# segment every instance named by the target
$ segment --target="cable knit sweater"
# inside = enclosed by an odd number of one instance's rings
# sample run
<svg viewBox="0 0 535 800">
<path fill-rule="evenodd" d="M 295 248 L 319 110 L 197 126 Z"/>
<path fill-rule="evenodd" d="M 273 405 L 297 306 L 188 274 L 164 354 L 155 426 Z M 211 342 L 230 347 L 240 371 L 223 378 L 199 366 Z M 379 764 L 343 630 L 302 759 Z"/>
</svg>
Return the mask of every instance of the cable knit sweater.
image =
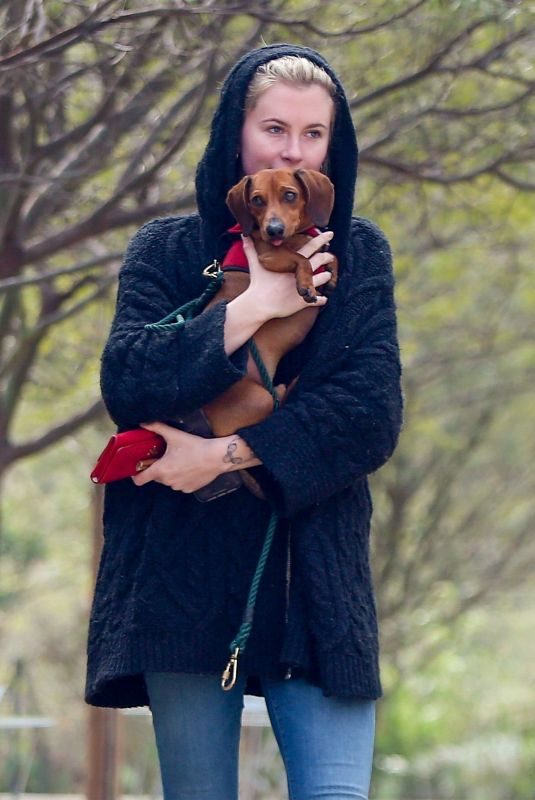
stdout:
<svg viewBox="0 0 535 800">
<path fill-rule="evenodd" d="M 280 522 L 261 583 L 251 637 L 240 659 L 240 671 L 250 675 L 248 691 L 259 692 L 256 676 L 282 676 L 289 665 L 331 695 L 376 698 L 380 693 L 376 612 L 369 563 L 370 498 L 366 476 L 383 464 L 394 450 L 401 423 L 400 377 L 390 252 L 386 239 L 372 222 L 351 216 L 356 166 L 356 145 L 347 103 L 335 75 L 315 51 L 280 44 L 254 51 L 239 62 L 225 83 L 208 146 L 197 176 L 199 215 L 157 220 L 143 227 L 131 242 L 121 271 L 116 314 L 102 361 L 102 391 L 109 413 L 121 430 L 152 420 L 169 421 L 208 402 L 244 375 L 247 355 L 245 346 L 227 358 L 223 338 L 226 303 L 220 303 L 187 323 L 180 331 L 145 330 L 144 324 L 158 320 L 203 291 L 207 280 L 200 274 L 210 259 L 223 254 L 230 242 L 224 232 L 230 223 L 223 198 L 235 179 L 235 153 L 242 122 L 243 93 L 257 64 L 286 53 L 304 54 L 326 68 L 338 85 L 337 112 L 329 169 L 338 196 L 332 223 L 340 266 L 339 284 L 304 343 L 280 361 L 276 383 L 300 377 L 286 404 L 263 422 L 238 431 L 264 464 L 254 469 L 270 500 L 260 501 L 244 488 L 206 504 L 155 482 L 138 488 L 128 479 L 106 486 L 104 519 L 105 539 L 90 622 L 86 698 L 91 704 L 121 707 L 147 704 L 144 671 L 179 671 L 220 674 L 228 659 L 228 647 L 239 626 L 272 506 L 280 513 Z"/>
</svg>

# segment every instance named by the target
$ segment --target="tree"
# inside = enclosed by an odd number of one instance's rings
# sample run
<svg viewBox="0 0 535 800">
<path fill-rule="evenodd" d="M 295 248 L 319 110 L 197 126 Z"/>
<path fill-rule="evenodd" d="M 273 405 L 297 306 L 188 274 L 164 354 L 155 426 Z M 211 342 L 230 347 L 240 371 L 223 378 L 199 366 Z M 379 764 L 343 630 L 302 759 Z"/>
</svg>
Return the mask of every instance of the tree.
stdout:
<svg viewBox="0 0 535 800">
<path fill-rule="evenodd" d="M 216 86 L 237 54 L 222 47 L 223 35 L 234 19 L 226 9 L 214 14 L 213 5 L 143 11 L 140 3 L 123 12 L 124 3 L 107 1 L 99 4 L 8 2 L 2 13 L 6 35 L 1 44 L 0 70 L 4 77 L 0 100 L 0 153 L 4 190 L 0 213 L 0 273 L 3 296 L 0 324 L 2 399 L 0 407 L 0 474 L 15 462 L 52 444 L 102 413 L 102 402 L 96 397 L 82 410 L 48 422 L 45 430 L 15 441 L 12 434 L 14 421 L 45 348 L 67 319 L 80 318 L 89 307 L 108 295 L 114 283 L 121 251 L 115 231 L 157 215 L 191 208 L 194 198 L 190 187 L 195 155 L 178 159 L 203 117 Z M 258 38 L 260 23 L 252 17 L 244 20 L 242 49 L 247 49 Z M 164 179 L 161 175 L 173 158 L 176 166 Z"/>
<path fill-rule="evenodd" d="M 510 10 L 499 3 L 466 3 L 477 12 L 452 18 L 437 3 L 419 1 L 397 11 L 398 3 L 386 3 L 367 24 L 356 22 L 363 14 L 362 4 L 352 11 L 343 4 L 333 5 L 328 31 L 319 25 L 320 8 L 313 8 L 307 18 L 301 13 L 289 14 L 286 3 L 262 3 L 255 9 L 211 2 L 152 9 L 110 1 L 94 4 L 8 2 L 2 13 L 7 34 L 1 44 L 0 68 L 5 82 L 0 98 L 0 163 L 3 169 L 4 198 L 0 219 L 0 274 L 4 295 L 1 322 L 3 400 L 0 410 L 0 473 L 18 459 L 44 448 L 101 413 L 102 405 L 96 398 L 84 410 L 17 444 L 11 435 L 14 418 L 45 340 L 65 319 L 74 317 L 110 291 L 121 249 L 115 231 L 157 215 L 192 207 L 191 174 L 200 148 L 185 149 L 203 123 L 217 83 L 237 56 L 257 42 L 261 30 L 278 30 L 327 40 L 327 48 L 346 44 L 348 67 L 359 57 L 352 103 L 365 132 L 361 158 L 384 180 L 449 185 L 489 175 L 523 189 L 533 189 L 533 181 L 521 176 L 521 168 L 532 163 L 533 143 L 527 135 L 527 103 L 533 93 L 533 80 L 529 78 L 527 46 L 532 31 L 520 11 Z M 424 42 L 417 64 L 407 63 L 394 78 L 390 59 L 375 59 L 378 48 L 385 52 L 400 39 L 422 31 Z M 226 36 L 239 42 L 230 57 L 222 44 Z M 473 98 L 490 92 L 491 101 L 474 107 Z M 357 41 L 372 45 L 363 61 Z M 406 136 L 410 130 L 414 139 L 408 152 Z"/>
<path fill-rule="evenodd" d="M 5 34 L 0 43 L 0 197 L 0 474 L 103 414 L 96 387 L 98 355 L 109 320 L 118 265 L 129 233 L 155 215 L 189 211 L 193 206 L 192 175 L 203 148 L 219 82 L 240 53 L 262 43 L 288 39 L 323 51 L 344 79 L 355 115 L 361 148 L 357 211 L 378 220 L 392 241 L 395 258 L 406 403 L 405 429 L 395 459 L 375 478 L 374 560 L 389 684 L 426 662 L 440 649 L 458 615 L 485 602 L 490 592 L 522 583 L 535 557 L 529 535 L 533 517 L 533 479 L 524 465 L 533 457 L 533 413 L 526 394 L 533 372 L 533 348 L 529 332 L 534 306 L 528 284 L 534 241 L 534 86 L 531 63 L 535 24 L 529 4 L 499 0 L 388 0 L 327 3 L 265 0 L 254 3 L 165 1 L 149 8 L 139 0 L 66 3 L 61 0 L 7 0 L 0 13 Z"/>
<path fill-rule="evenodd" d="M 332 3 L 327 21 L 319 4 L 304 12 L 288 3 L 263 2 L 254 7 L 215 2 L 178 4 L 148 9 L 138 2 L 62 3 L 7 2 L 2 13 L 6 35 L 1 43 L 0 148 L 4 190 L 0 210 L 1 342 L 0 474 L 15 462 L 54 443 L 103 413 L 95 388 L 95 356 L 102 342 L 101 303 L 114 285 L 124 238 L 123 230 L 158 215 L 192 208 L 192 173 L 202 147 L 217 85 L 238 55 L 258 43 L 261 30 L 266 38 L 303 38 L 324 49 L 343 74 L 358 121 L 365 209 L 405 233 L 395 245 L 405 264 L 418 258 L 417 282 L 421 284 L 421 264 L 451 262 L 455 250 L 466 246 L 482 226 L 488 239 L 488 219 L 512 209 L 514 196 L 534 190 L 533 91 L 529 54 L 534 34 L 533 16 L 520 5 L 497 2 L 456 2 L 457 14 L 440 2 L 383 3 L 370 15 L 365 4 Z M 446 296 L 459 303 L 452 280 L 472 297 L 480 259 L 491 256 L 484 250 L 470 252 L 474 266 L 462 275 L 449 268 L 449 285 L 443 287 L 444 308 L 428 320 L 425 341 L 417 327 L 411 333 L 417 360 L 405 378 L 408 417 L 424 391 L 431 401 L 417 411 L 439 420 L 445 401 L 432 391 L 457 367 L 456 383 L 463 394 L 463 434 L 452 448 L 421 446 L 421 458 L 398 456 L 385 495 L 391 514 L 384 522 L 388 554 L 379 557 L 378 577 L 390 597 L 392 565 L 399 564 L 398 547 L 410 558 L 402 531 L 408 503 L 428 491 L 429 518 L 418 539 L 431 541 L 456 486 L 458 467 L 485 437 L 503 406 L 479 402 L 489 386 L 466 388 L 458 369 L 465 363 L 472 377 L 475 366 L 521 347 L 526 335 L 513 299 L 524 277 L 523 259 L 532 242 L 513 221 L 513 228 L 492 233 L 493 261 L 499 252 L 496 291 L 508 291 L 515 322 L 506 342 L 482 307 L 469 323 L 470 352 L 466 353 L 466 319 L 443 341 L 438 329 L 449 310 Z M 16 434 L 16 415 L 32 404 L 37 385 L 50 411 L 41 413 L 41 429 Z M 401 292 L 412 286 L 412 269 L 400 274 Z M 429 286 L 424 285 L 417 304 L 430 309 Z M 382 609 L 399 606 L 397 593 Z M 64 350 L 77 365 L 65 365 Z M 501 273 L 506 268 L 510 277 L 505 286 Z"/>
</svg>

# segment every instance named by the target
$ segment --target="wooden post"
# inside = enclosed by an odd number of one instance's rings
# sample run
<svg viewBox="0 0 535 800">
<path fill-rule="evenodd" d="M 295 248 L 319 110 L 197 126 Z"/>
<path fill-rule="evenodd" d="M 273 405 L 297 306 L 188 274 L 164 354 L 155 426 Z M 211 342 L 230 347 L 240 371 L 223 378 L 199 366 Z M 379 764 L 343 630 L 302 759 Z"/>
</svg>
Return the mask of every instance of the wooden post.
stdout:
<svg viewBox="0 0 535 800">
<path fill-rule="evenodd" d="M 88 778 L 87 787 L 87 800 L 116 800 L 118 793 L 118 751 L 119 743 L 118 714 L 117 709 L 91 708 L 89 712 Z"/>
<path fill-rule="evenodd" d="M 88 766 L 86 800 L 116 800 L 119 791 L 118 780 L 119 745 L 119 714 L 117 709 L 111 709 L 90 707 L 88 718 Z M 103 487 L 99 485 L 94 488 L 92 496 L 92 525 L 93 535 L 92 564 L 93 586 L 95 582 L 103 543 L 102 522 Z"/>
</svg>

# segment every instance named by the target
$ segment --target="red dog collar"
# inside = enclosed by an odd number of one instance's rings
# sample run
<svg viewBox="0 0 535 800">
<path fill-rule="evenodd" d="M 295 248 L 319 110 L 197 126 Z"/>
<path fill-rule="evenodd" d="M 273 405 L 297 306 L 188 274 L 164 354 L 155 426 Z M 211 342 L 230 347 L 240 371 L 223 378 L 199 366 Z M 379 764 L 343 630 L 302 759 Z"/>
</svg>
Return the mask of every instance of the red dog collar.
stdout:
<svg viewBox="0 0 535 800">
<path fill-rule="evenodd" d="M 236 271 L 249 272 L 248 262 L 243 247 L 241 237 L 231 244 L 231 245 L 222 263 L 221 268 L 223 271 L 230 270 Z M 237 224 L 228 229 L 228 233 L 239 234 L 243 232 L 240 224 Z M 312 227 L 303 232 L 312 237 L 318 236 L 320 232 L 316 227 Z M 326 269 L 322 266 L 314 270 L 314 274 L 319 274 Z"/>
</svg>

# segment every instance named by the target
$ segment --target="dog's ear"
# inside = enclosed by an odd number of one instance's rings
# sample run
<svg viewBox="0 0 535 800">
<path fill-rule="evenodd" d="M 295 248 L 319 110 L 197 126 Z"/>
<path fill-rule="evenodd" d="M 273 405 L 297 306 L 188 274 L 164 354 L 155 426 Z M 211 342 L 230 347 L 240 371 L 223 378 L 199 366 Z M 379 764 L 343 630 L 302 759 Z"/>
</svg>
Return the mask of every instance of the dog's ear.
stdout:
<svg viewBox="0 0 535 800">
<path fill-rule="evenodd" d="M 334 188 L 332 183 L 326 175 L 315 170 L 299 169 L 294 172 L 294 176 L 302 186 L 305 194 L 307 213 L 314 225 L 321 227 L 327 226 L 334 204 Z"/>
<path fill-rule="evenodd" d="M 252 181 L 251 176 L 244 176 L 239 183 L 232 187 L 227 194 L 226 201 L 228 207 L 242 228 L 244 235 L 250 235 L 253 229 L 255 220 L 249 209 L 249 205 L 250 189 Z"/>
</svg>

